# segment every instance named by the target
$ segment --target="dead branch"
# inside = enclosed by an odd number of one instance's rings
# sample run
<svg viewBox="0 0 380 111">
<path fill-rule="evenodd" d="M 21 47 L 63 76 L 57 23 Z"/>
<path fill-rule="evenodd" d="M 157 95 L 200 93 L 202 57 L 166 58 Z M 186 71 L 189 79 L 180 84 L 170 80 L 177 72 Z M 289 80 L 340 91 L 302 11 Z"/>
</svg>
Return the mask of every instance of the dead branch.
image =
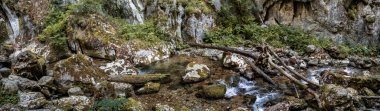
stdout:
<svg viewBox="0 0 380 111">
<path fill-rule="evenodd" d="M 270 52 L 267 52 L 268 58 L 268 60 L 269 64 L 279 71 L 280 71 L 281 75 L 282 74 L 291 80 L 299 86 L 304 89 L 308 92 L 312 94 L 315 98 L 318 103 L 318 105 L 321 109 L 322 107 L 321 102 L 319 98 L 319 95 L 313 90 L 309 88 L 308 87 L 308 86 L 304 84 L 295 78 L 291 75 L 289 74 L 273 62 L 272 57 L 269 53 Z"/>
<path fill-rule="evenodd" d="M 255 59 L 258 59 L 259 57 L 254 55 L 251 53 L 250 53 L 236 49 L 227 47 L 216 46 L 208 45 L 193 43 L 189 43 L 187 44 L 193 47 L 207 48 L 212 49 L 222 50 L 223 51 L 235 53 L 248 57 Z"/>
<path fill-rule="evenodd" d="M 251 68 L 261 76 L 270 83 L 274 85 L 275 85 L 275 82 L 266 74 L 259 68 L 251 61 L 247 58 L 245 57 L 243 57 L 246 62 L 251 66 Z"/>
<path fill-rule="evenodd" d="M 280 58 L 273 50 L 268 44 L 267 47 L 272 55 L 279 61 L 280 61 L 281 65 L 283 65 L 285 68 L 298 77 L 303 80 L 310 84 L 314 85 L 318 87 L 321 87 L 321 85 L 319 85 L 319 84 L 312 81 L 303 76 L 296 71 L 291 68 L 284 63 L 285 62 L 280 59 Z"/>
<path fill-rule="evenodd" d="M 367 99 L 380 99 L 380 96 L 359 96 L 360 98 Z"/>
<path fill-rule="evenodd" d="M 279 71 L 279 72 L 291 80 L 299 86 L 304 89 L 307 89 L 308 86 L 304 84 L 300 81 L 295 78 L 291 75 L 289 74 L 277 65 L 274 63 L 273 64 L 272 57 L 267 51 L 268 57 L 269 55 L 268 60 L 269 64 Z"/>
</svg>

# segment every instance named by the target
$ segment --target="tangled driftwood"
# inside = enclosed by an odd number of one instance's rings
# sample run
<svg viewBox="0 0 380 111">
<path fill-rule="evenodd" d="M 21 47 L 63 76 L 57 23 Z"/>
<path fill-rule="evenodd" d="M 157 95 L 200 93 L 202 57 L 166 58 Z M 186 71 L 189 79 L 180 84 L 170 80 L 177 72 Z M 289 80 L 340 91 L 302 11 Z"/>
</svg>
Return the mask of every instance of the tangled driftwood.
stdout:
<svg viewBox="0 0 380 111">
<path fill-rule="evenodd" d="M 289 79 L 307 92 L 313 95 L 318 103 L 318 105 L 321 109 L 322 106 L 318 95 L 315 90 L 311 89 L 312 88 L 307 85 L 309 84 L 317 87 L 315 88 L 318 88 L 321 86 L 319 84 L 312 82 L 314 81 L 309 80 L 305 77 L 285 64 L 285 62 L 281 60 L 279 56 L 274 52 L 270 45 L 266 45 L 265 44 L 264 49 L 262 53 L 267 55 L 267 59 L 265 59 L 268 64 L 273 67 L 277 70 L 283 75 Z M 249 52 L 236 49 L 227 47 L 217 46 L 193 43 L 189 43 L 187 44 L 193 47 L 206 48 L 215 49 L 238 54 L 245 56 L 244 59 L 251 67 L 255 72 L 261 76 L 267 81 L 272 84 L 276 84 L 275 83 L 270 77 L 251 61 L 246 57 L 248 57 L 254 59 L 252 60 L 256 60 L 260 57 L 258 57 L 253 54 Z M 277 61 L 279 61 L 282 66 L 283 67 L 281 67 L 273 62 L 274 57 Z M 301 80 L 306 81 L 308 84 L 303 83 Z M 286 72 L 288 71 L 292 73 L 290 73 Z M 294 78 L 293 74 L 294 75 L 296 76 Z M 284 67 L 285 69 L 281 68 Z"/>
</svg>

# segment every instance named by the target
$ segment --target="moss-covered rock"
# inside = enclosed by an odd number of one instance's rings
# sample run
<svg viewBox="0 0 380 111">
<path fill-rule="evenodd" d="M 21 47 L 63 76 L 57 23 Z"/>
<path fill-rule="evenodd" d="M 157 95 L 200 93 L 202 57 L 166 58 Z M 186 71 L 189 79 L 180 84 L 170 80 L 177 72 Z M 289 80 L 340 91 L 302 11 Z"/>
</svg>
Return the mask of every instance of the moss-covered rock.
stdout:
<svg viewBox="0 0 380 111">
<path fill-rule="evenodd" d="M 46 74 L 46 67 L 45 63 L 46 63 L 45 59 L 32 52 L 29 50 L 18 53 L 16 53 L 12 58 L 12 68 L 15 74 L 22 77 L 28 78 L 33 80 L 37 80 L 43 76 L 47 75 Z"/>
<path fill-rule="evenodd" d="M 355 104 L 352 103 L 358 101 L 358 92 L 355 90 L 351 88 L 346 88 L 332 84 L 327 84 L 322 86 L 321 91 L 322 95 L 321 93 L 320 99 L 324 109 L 327 110 L 346 110 Z"/>
<path fill-rule="evenodd" d="M 224 98 L 224 96 L 226 92 L 227 88 L 226 90 L 226 86 L 222 85 L 218 84 L 220 85 L 211 85 L 202 87 L 202 88 L 198 93 L 198 95 L 202 97 L 215 99 Z"/>
<path fill-rule="evenodd" d="M 66 97 L 55 100 L 53 100 L 48 104 L 54 106 L 55 106 L 64 110 L 82 111 L 89 107 L 90 104 L 93 100 L 91 98 L 84 96 L 69 96 L 71 97 Z"/>
<path fill-rule="evenodd" d="M 107 74 L 97 67 L 93 65 L 92 64 L 92 63 L 87 56 L 80 54 L 76 55 L 74 55 L 71 57 L 67 59 L 60 61 L 54 65 L 53 72 L 53 76 L 55 80 L 55 81 L 58 85 L 59 89 L 63 92 L 67 92 L 68 88 L 75 86 L 81 87 L 85 92 L 89 91 L 94 92 L 90 90 L 95 87 L 93 86 L 100 82 L 106 80 L 107 76 Z"/>
<path fill-rule="evenodd" d="M 377 76 L 361 76 L 355 77 L 347 76 L 339 72 L 329 71 L 325 71 L 321 73 L 321 79 L 323 83 L 328 84 L 336 84 L 340 85 L 344 87 L 351 87 L 357 89 L 361 89 L 365 87 L 366 87 L 372 90 L 377 90 L 380 86 L 380 78 Z"/>
<path fill-rule="evenodd" d="M 139 94 L 147 94 L 159 92 L 161 85 L 162 84 L 158 83 L 149 82 L 145 84 L 142 88 L 138 89 L 136 93 Z"/>
<path fill-rule="evenodd" d="M 90 15 L 81 15 L 71 16 L 68 20 L 68 25 L 66 30 L 68 35 L 68 39 L 69 45 L 71 49 L 77 52 L 82 52 L 86 55 L 91 57 L 105 59 L 111 59 L 109 60 L 115 59 L 116 47 L 112 44 L 117 44 L 123 41 L 117 38 L 116 31 L 113 26 L 108 23 L 102 16 L 92 14 Z"/>
<path fill-rule="evenodd" d="M 128 103 L 124 106 L 127 111 L 145 111 L 142 105 L 139 101 L 136 101 L 136 100 L 132 98 L 128 98 Z"/>
</svg>

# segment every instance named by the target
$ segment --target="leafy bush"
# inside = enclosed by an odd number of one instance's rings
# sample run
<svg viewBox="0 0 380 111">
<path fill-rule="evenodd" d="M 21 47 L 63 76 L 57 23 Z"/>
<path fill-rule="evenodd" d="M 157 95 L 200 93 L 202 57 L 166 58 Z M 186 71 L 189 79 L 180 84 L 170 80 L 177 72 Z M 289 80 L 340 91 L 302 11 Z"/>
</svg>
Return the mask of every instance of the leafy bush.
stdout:
<svg viewBox="0 0 380 111">
<path fill-rule="evenodd" d="M 128 99 L 123 98 L 120 98 L 116 99 L 104 99 L 97 101 L 95 101 L 93 105 L 90 109 L 92 111 L 122 111 L 126 110 L 126 109 L 125 105 L 126 106 L 128 102 Z"/>
<path fill-rule="evenodd" d="M 116 27 L 118 30 L 118 34 L 124 39 L 128 41 L 141 42 L 141 47 L 148 47 L 159 44 L 164 42 L 169 41 L 168 35 L 162 30 L 160 29 L 151 22 L 147 21 L 143 24 L 129 24 L 127 20 L 123 19 L 115 18 L 108 18 L 112 20 L 109 20 L 114 22 L 114 24 L 118 27 Z"/>
<path fill-rule="evenodd" d="M 17 93 L 10 93 L 2 89 L 2 87 L 4 86 L 0 85 L 0 105 L 7 104 L 17 104 L 19 100 Z"/>
</svg>

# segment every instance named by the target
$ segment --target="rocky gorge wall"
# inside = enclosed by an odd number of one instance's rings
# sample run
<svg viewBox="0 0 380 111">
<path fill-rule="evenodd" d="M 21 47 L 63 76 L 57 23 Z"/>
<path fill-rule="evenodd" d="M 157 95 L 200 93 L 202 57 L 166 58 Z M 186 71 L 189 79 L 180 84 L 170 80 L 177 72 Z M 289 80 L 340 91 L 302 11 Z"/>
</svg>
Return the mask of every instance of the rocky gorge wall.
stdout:
<svg viewBox="0 0 380 111">
<path fill-rule="evenodd" d="M 74 106 L 70 110 L 86 110 L 84 106 L 91 103 L 95 97 L 115 95 L 125 97 L 132 95 L 137 88 L 137 93 L 147 93 L 158 92 L 161 83 L 165 83 L 169 75 L 165 74 L 147 75 L 139 75 L 137 67 L 148 66 L 155 62 L 167 59 L 176 54 L 188 55 L 190 58 L 179 58 L 184 63 L 175 63 L 176 67 L 166 66 L 172 70 L 183 70 L 187 73 L 183 78 L 179 75 L 179 81 L 183 79 L 189 83 L 204 81 L 215 82 L 218 78 L 214 75 L 208 74 L 221 67 L 214 65 L 219 63 L 209 64 L 210 70 L 206 65 L 193 63 L 192 57 L 196 52 L 181 50 L 180 43 L 193 42 L 202 43 L 206 37 L 206 33 L 223 26 L 218 22 L 225 16 L 219 13 L 223 11 L 238 15 L 247 15 L 254 18 L 261 28 L 273 25 L 284 25 L 294 27 L 299 27 L 322 38 L 330 38 L 339 43 L 349 42 L 370 47 L 378 47 L 380 40 L 380 0 L 236 0 L 189 0 L 0 0 L 0 86 L 13 93 L 19 98 L 18 104 L 22 107 L 28 109 L 48 108 L 55 109 L 55 107 L 64 108 L 68 105 Z M 203 56 L 213 56 L 215 60 L 223 60 L 224 67 L 217 73 L 223 73 L 228 70 L 230 75 L 234 76 L 235 72 L 226 68 L 238 66 L 238 72 L 251 79 L 253 74 L 244 60 L 235 54 L 231 55 L 225 54 L 221 51 L 209 50 L 201 50 Z M 374 60 L 377 65 L 378 61 L 367 58 L 363 60 L 350 59 L 344 56 L 342 61 L 332 61 L 327 62 L 321 59 L 331 59 L 327 55 L 322 57 L 314 57 L 309 60 L 301 61 L 304 67 L 311 66 L 318 66 L 322 64 L 348 64 L 353 61 L 360 68 L 370 68 Z M 299 62 L 295 58 L 301 59 L 296 52 L 289 49 L 283 56 L 291 55 L 295 64 Z M 310 53 L 319 53 L 319 49 L 311 44 Z M 225 10 L 229 7 L 242 7 L 247 9 L 241 10 Z M 224 93 L 226 89 L 220 88 L 218 85 L 209 89 L 218 88 Z M 218 92 L 217 97 L 223 98 L 223 93 Z M 260 49 L 253 48 L 253 52 Z M 189 66 L 177 67 L 185 64 Z M 202 104 L 198 100 L 196 104 Z M 126 79 L 127 83 L 121 82 Z M 190 94 L 191 98 L 196 97 Z"/>
</svg>

